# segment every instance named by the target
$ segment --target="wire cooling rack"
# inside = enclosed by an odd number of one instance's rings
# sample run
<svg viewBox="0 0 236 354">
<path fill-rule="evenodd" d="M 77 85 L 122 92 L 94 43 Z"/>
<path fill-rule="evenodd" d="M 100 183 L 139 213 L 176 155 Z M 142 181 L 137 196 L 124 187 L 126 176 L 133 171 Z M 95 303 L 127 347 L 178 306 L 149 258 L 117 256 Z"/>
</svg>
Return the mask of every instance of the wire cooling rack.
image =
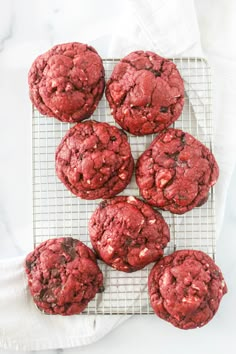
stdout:
<svg viewBox="0 0 236 354">
<path fill-rule="evenodd" d="M 66 123 L 62 123 L 53 118 L 45 118 L 33 107 L 33 125 L 32 129 L 33 159 L 33 228 L 34 246 L 50 238 L 65 236 L 71 236 L 79 239 L 91 247 L 88 235 L 88 220 L 100 201 L 101 200 L 89 201 L 80 199 L 70 193 L 58 179 L 55 172 L 55 150 L 64 135 L 71 125 Z M 211 85 L 210 71 L 207 62 L 200 58 L 172 58 L 179 70 L 184 80 L 185 86 L 185 104 L 182 114 L 173 126 L 188 132 L 193 135 L 212 150 Z M 103 271 L 105 291 L 97 295 L 89 304 L 84 313 L 91 314 L 148 314 L 154 312 L 150 306 L 147 290 L 147 278 L 152 265 L 148 266 L 142 270 L 128 274 L 114 270 L 99 261 L 99 265 Z M 170 227 L 171 235 L 171 240 L 164 254 L 169 254 L 175 250 L 188 248 L 202 250 L 214 258 L 215 254 L 215 224 L 214 187 L 210 193 L 208 202 L 201 207 L 193 210 L 183 215 L 174 215 L 168 212 L 161 212 Z M 128 134 L 133 156 L 136 161 L 140 154 L 148 147 L 154 136 L 136 137 Z M 116 125 L 112 116 L 107 101 L 103 98 L 92 118 L 99 121 L 104 121 Z M 132 183 L 120 194 L 139 196 L 139 192 L 133 175 Z M 107 78 L 109 77 L 117 60 L 113 59 L 103 60 Z"/>
</svg>

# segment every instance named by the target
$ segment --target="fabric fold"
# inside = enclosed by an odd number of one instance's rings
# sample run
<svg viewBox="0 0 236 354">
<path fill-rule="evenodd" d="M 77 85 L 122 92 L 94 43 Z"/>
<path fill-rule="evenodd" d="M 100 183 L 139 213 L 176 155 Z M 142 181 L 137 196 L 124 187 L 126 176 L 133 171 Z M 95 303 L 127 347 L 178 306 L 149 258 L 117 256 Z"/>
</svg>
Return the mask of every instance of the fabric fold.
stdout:
<svg viewBox="0 0 236 354">
<path fill-rule="evenodd" d="M 58 316 L 51 316 L 43 314 L 37 309 L 29 292 L 27 286 L 27 279 L 23 268 L 24 257 L 17 257 L 17 258 L 0 261 L 0 315 L 0 347 L 5 349 L 20 350 L 40 350 L 47 349 L 64 348 L 87 345 L 101 338 L 110 331 L 127 318 L 127 316 L 108 316 L 80 315 L 68 317 Z"/>
</svg>

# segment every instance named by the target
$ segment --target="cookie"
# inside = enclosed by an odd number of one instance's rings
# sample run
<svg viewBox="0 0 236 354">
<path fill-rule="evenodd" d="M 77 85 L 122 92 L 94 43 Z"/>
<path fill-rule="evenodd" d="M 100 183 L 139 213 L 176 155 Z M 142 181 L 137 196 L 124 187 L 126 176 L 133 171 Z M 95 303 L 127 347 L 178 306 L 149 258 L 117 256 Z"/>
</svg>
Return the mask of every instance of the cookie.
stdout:
<svg viewBox="0 0 236 354">
<path fill-rule="evenodd" d="M 103 201 L 95 211 L 92 216 L 89 222 L 89 233 L 92 245 L 98 256 L 107 264 L 120 271 L 127 272 L 132 272 L 141 269 L 150 263 L 160 259 L 163 255 L 163 250 L 169 241 L 170 235 L 168 226 L 160 213 L 155 210 L 144 202 L 134 197 L 115 197 L 115 198 Z"/>
<path fill-rule="evenodd" d="M 211 258 L 206 254 L 200 251 L 190 250 L 181 250 L 163 258 L 157 263 L 153 267 L 149 275 L 148 282 L 148 288 L 151 305 L 155 313 L 161 318 L 171 323 L 175 326 L 182 329 L 190 329 L 206 325 L 212 318 L 215 314 L 218 308 L 223 295 L 227 292 L 227 287 L 223 278 L 221 271 Z"/>
<path fill-rule="evenodd" d="M 177 129 L 170 128 L 156 137 L 149 147 L 139 158 L 136 165 L 136 180 L 142 196 L 150 204 L 162 209 L 178 214 L 182 214 L 196 207 L 204 204 L 207 200 L 210 188 L 216 183 L 219 173 L 218 165 L 213 155 L 209 149 L 191 135 L 187 133 Z"/>
<path fill-rule="evenodd" d="M 119 193 L 127 186 L 131 179 L 134 167 L 134 163 L 127 137 L 125 133 L 117 128 L 106 123 L 101 123 L 94 121 L 88 121 L 79 123 L 70 129 L 65 136 L 56 151 L 56 171 L 59 178 L 72 193 L 81 198 L 88 199 L 109 198 Z"/>
<path fill-rule="evenodd" d="M 64 122 L 78 122 L 90 117 L 96 108 L 103 94 L 105 84 L 104 71 L 102 60 L 94 48 L 85 44 L 73 42 L 73 43 L 60 44 L 55 46 L 45 53 L 36 58 L 32 65 L 28 75 L 29 91 L 33 105 L 38 109 L 41 114 L 56 118 Z"/>
<path fill-rule="evenodd" d="M 51 239 L 44 242 L 37 247 L 26 257 L 25 264 L 25 268 L 28 279 L 28 285 L 34 301 L 38 308 L 47 314 L 51 314 L 70 315 L 77 314 L 83 311 L 91 300 L 95 297 L 96 293 L 103 291 L 103 275 L 97 264 L 96 258 L 93 251 L 80 241 L 69 237 L 63 238 Z"/>
<path fill-rule="evenodd" d="M 149 51 L 135 51 L 123 58 L 115 67 L 106 85 L 106 96 L 108 101 L 114 118 L 121 127 L 132 134 L 140 136 L 147 134 L 157 133 L 170 126 L 180 115 L 182 111 L 184 103 L 184 88 L 183 81 L 175 64 L 171 61 Z"/>
</svg>

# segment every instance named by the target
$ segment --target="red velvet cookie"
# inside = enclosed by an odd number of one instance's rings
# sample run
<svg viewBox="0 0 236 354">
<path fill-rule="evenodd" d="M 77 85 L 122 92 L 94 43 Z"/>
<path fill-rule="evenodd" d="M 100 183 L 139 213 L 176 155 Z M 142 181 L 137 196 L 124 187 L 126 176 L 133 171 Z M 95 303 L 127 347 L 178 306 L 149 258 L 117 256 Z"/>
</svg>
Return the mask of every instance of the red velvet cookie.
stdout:
<svg viewBox="0 0 236 354">
<path fill-rule="evenodd" d="M 223 295 L 227 292 L 227 288 L 220 270 L 211 258 L 206 254 L 200 251 L 190 250 L 181 250 L 163 258 L 157 263 L 153 267 L 149 275 L 148 282 L 148 286 L 150 299 L 154 312 L 161 318 L 171 323 L 175 326 L 182 329 L 190 329 L 203 326 L 209 322 L 215 314 L 218 308 Z"/>
<path fill-rule="evenodd" d="M 102 260 L 109 265 L 118 270 L 126 272 L 132 272 L 140 269 L 144 267 L 148 264 L 157 260 L 163 256 L 163 250 L 166 246 L 170 238 L 168 225 L 160 214 L 144 202 L 134 197 L 115 197 L 115 198 L 103 201 L 95 211 L 92 216 L 89 222 L 89 231 L 91 242 L 95 251 Z"/>
<path fill-rule="evenodd" d="M 54 46 L 52 49 L 36 58 L 29 72 L 28 78 L 30 97 L 35 107 L 44 115 L 55 117 L 60 120 L 66 122 L 78 122 L 90 117 L 96 108 L 98 103 L 102 96 L 105 84 L 104 74 L 104 70 L 101 58 L 93 47 L 83 44 L 74 42 Z"/>
<path fill-rule="evenodd" d="M 182 111 L 184 103 L 184 88 L 183 81 L 176 66 L 173 62 L 158 55 L 152 52 L 137 51 L 131 53 L 125 57 L 116 65 L 106 86 L 106 96 L 115 120 L 122 128 L 135 135 L 142 135 L 156 133 L 161 131 L 171 125 L 180 115 Z"/>
<path fill-rule="evenodd" d="M 25 264 L 25 268 L 28 279 L 28 283 L 31 294 L 35 303 L 39 309 L 48 314 L 72 315 L 77 314 L 83 311 L 91 300 L 95 297 L 96 293 L 103 291 L 103 275 L 97 264 L 97 260 L 93 251 L 80 241 L 69 237 L 63 238 L 51 239 L 44 242 L 37 247 L 26 257 Z"/>
<path fill-rule="evenodd" d="M 171 128 L 162 133 L 152 142 L 150 146 L 138 159 L 136 167 L 136 180 L 143 198 L 150 204 L 162 209 L 178 214 L 182 214 L 194 208 L 203 204 L 207 201 L 209 189 L 216 183 L 219 173 L 218 165 L 213 155 L 209 149 L 191 135 L 180 130 Z"/>
<path fill-rule="evenodd" d="M 109 198 L 119 193 L 127 186 L 131 179 L 133 171 L 134 163 L 127 137 L 125 133 L 117 128 L 106 123 L 101 123 L 94 121 L 88 121 L 79 123 L 70 129 L 62 140 L 56 151 L 56 171 L 59 178 L 72 193 L 84 199 Z"/>
</svg>

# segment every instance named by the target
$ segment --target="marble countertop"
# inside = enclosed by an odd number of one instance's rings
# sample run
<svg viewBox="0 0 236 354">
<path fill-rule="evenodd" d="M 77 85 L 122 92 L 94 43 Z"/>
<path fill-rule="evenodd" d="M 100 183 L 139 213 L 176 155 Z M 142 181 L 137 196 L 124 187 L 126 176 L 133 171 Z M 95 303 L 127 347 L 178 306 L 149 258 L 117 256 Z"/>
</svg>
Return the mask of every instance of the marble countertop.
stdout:
<svg viewBox="0 0 236 354">
<path fill-rule="evenodd" d="M 112 35 L 107 33 L 107 27 L 123 15 L 116 1 L 109 1 L 92 1 L 93 6 L 85 5 L 83 0 L 75 1 L 52 0 L 34 1 L 25 0 L 17 1 L 8 1 L 0 0 L 0 95 L 1 99 L 0 160 L 1 164 L 0 183 L 0 232 L 1 238 L 0 259 L 23 255 L 32 250 L 32 239 L 31 168 L 31 104 L 28 97 L 27 74 L 30 66 L 35 57 L 55 44 L 74 40 L 95 45 L 102 57 L 107 57 Z M 133 316 L 100 341 L 87 347 L 76 349 L 45 351 L 49 354 L 54 353 L 103 353 L 107 351 L 112 354 L 134 350 L 137 354 L 146 351 L 169 352 L 173 350 L 177 353 L 207 353 L 222 354 L 223 350 L 229 354 L 234 352 L 232 344 L 235 334 L 234 316 L 236 312 L 235 308 L 236 288 L 235 284 L 236 266 L 235 256 L 236 242 L 235 232 L 236 226 L 236 213 L 235 209 L 236 191 L 236 168 L 231 179 L 222 228 L 217 241 L 217 263 L 222 269 L 229 287 L 229 293 L 222 303 L 220 310 L 214 320 L 204 329 L 186 332 L 173 330 L 169 325 L 164 324 L 160 333 L 155 316 Z M 211 65 L 218 85 L 222 84 L 221 77 L 221 72 L 226 64 L 233 67 L 232 60 L 236 60 L 236 53 L 225 51 L 225 55 L 221 55 L 222 48 L 217 47 L 217 40 L 212 44 L 216 37 L 211 22 L 205 15 L 205 10 L 214 6 L 212 0 L 202 0 L 198 2 L 197 8 L 204 49 Z M 229 4 L 225 9 L 225 25 L 220 30 L 228 29 L 227 21 L 232 19 L 231 14 L 232 10 Z M 232 47 L 228 33 L 224 33 L 226 50 Z M 231 105 L 232 119 L 235 119 L 235 106 Z M 84 8 L 91 12 L 84 15 Z M 88 17 L 92 26 L 87 25 Z M 235 81 L 231 81 L 235 91 Z M 101 34 L 96 39 L 95 33 Z M 7 352 L 0 349 L 0 353 Z M 233 7 L 233 1 L 229 1 Z M 229 89 L 226 84 L 225 90 Z"/>
</svg>

